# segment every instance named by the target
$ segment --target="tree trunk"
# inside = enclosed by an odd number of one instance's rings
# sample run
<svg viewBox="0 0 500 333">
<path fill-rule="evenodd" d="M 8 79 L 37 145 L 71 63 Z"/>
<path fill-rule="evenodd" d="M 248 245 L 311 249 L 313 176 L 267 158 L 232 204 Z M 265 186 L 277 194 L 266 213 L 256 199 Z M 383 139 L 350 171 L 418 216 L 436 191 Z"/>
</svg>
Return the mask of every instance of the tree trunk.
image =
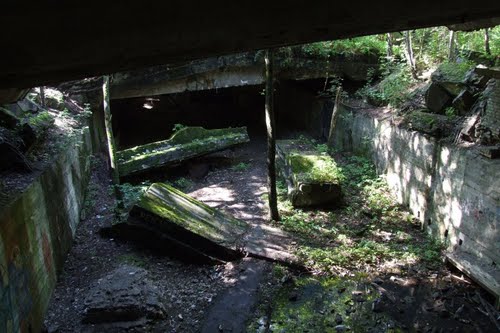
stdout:
<svg viewBox="0 0 500 333">
<path fill-rule="evenodd" d="M 485 51 L 487 55 L 491 55 L 491 52 L 489 40 L 489 28 L 485 28 L 484 35 Z"/>
<path fill-rule="evenodd" d="M 411 35 L 410 31 L 404 31 L 406 55 L 412 74 L 413 78 L 417 78 L 416 66 L 414 57 L 413 52 L 411 37 Z"/>
<path fill-rule="evenodd" d="M 448 60 L 451 62 L 455 61 L 455 31 L 451 30 L 449 32 L 449 42 L 448 47 L 449 51 L 448 56 Z"/>
<path fill-rule="evenodd" d="M 276 152 L 275 139 L 275 130 L 274 109 L 273 105 L 274 101 L 273 80 L 273 50 L 266 50 L 265 57 L 266 94 L 265 97 L 265 112 L 267 132 L 267 155 L 268 177 L 269 205 L 270 215 L 270 219 L 277 221 L 280 220 L 277 204 L 276 175 L 275 156 Z"/>
<path fill-rule="evenodd" d="M 118 208 L 121 209 L 123 208 L 123 197 L 120 190 L 119 185 L 119 174 L 115 159 L 115 145 L 112 127 L 112 118 L 110 108 L 109 85 L 109 76 L 104 76 L 102 89 L 103 93 L 103 101 L 104 117 L 106 132 L 108 146 L 108 150 L 114 188 L 115 195 L 118 202 Z M 120 213 L 116 212 L 117 216 Z"/>
<path fill-rule="evenodd" d="M 46 105 L 45 98 L 45 93 L 44 88 L 42 85 L 40 88 L 40 95 L 41 105 L 44 109 Z"/>
<path fill-rule="evenodd" d="M 329 147 L 333 144 L 333 137 L 336 124 L 336 120 L 337 118 L 339 105 L 341 92 L 341 88 L 340 85 L 337 89 L 337 90 L 334 107 L 333 107 L 331 119 L 330 128 L 327 142 Z"/>
<path fill-rule="evenodd" d="M 392 59 L 394 55 L 393 50 L 393 38 L 391 33 L 387 33 L 386 35 L 387 45 L 387 57 L 388 59 Z"/>
</svg>

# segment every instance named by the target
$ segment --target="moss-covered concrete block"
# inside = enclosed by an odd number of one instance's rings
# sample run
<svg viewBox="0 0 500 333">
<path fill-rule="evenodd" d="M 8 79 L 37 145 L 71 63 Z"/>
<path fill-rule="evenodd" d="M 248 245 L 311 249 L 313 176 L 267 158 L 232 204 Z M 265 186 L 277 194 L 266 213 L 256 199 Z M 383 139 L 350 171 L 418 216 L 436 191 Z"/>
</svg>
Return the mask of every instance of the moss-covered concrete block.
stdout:
<svg viewBox="0 0 500 333">
<path fill-rule="evenodd" d="M 278 165 L 288 184 L 288 194 L 292 204 L 296 207 L 327 205 L 336 205 L 340 204 L 342 196 L 341 186 L 342 174 L 335 162 L 329 155 L 318 153 L 310 144 L 304 143 L 294 140 L 278 140 L 277 145 Z"/>
<path fill-rule="evenodd" d="M 178 131 L 169 139 L 135 147 L 117 152 L 118 165 L 120 176 L 124 176 L 150 169 L 175 164 L 185 160 L 225 149 L 229 147 L 250 141 L 245 127 L 218 129 L 211 130 L 200 127 L 187 127 Z"/>
<path fill-rule="evenodd" d="M 162 183 L 156 183 L 151 185 L 131 211 L 127 222 L 117 224 L 113 226 L 113 233 L 119 237 L 128 239 L 145 244 L 167 254 L 194 262 L 230 261 L 243 257 L 243 237 L 248 228 L 247 223 L 227 215 L 200 202 L 172 187 Z"/>
</svg>

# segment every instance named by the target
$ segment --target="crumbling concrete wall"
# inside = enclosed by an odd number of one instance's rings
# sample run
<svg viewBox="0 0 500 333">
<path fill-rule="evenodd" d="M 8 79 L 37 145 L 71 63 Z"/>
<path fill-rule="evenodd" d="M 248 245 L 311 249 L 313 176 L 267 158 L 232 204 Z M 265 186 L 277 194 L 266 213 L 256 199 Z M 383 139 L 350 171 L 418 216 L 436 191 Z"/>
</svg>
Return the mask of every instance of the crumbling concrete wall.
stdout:
<svg viewBox="0 0 500 333">
<path fill-rule="evenodd" d="M 481 123 L 479 127 L 480 131 L 481 141 L 486 144 L 494 144 L 500 142 L 500 80 L 491 79 L 488 84 L 483 94 L 486 100 L 486 104 L 481 119 Z"/>
<path fill-rule="evenodd" d="M 79 220 L 85 192 L 90 174 L 90 156 L 92 151 L 91 136 L 88 128 L 84 128 L 80 137 L 60 155 L 50 168 L 46 170 L 20 195 L 0 211 L 0 332 L 40 332 L 43 317 L 56 281 L 57 273 L 61 270 L 67 253 L 70 248 Z"/>
<path fill-rule="evenodd" d="M 385 175 L 388 183 L 401 203 L 408 206 L 413 213 L 430 233 L 442 240 L 450 251 L 462 251 L 472 254 L 485 265 L 491 266 L 500 262 L 500 179 L 497 174 L 500 169 L 500 159 L 493 160 L 481 156 L 476 149 L 468 149 L 440 143 L 426 135 L 400 128 L 391 123 L 390 116 L 371 115 L 365 112 L 352 110 L 343 107 L 336 127 L 335 140 L 335 148 L 362 154 L 371 158 L 376 165 L 378 172 Z"/>
</svg>

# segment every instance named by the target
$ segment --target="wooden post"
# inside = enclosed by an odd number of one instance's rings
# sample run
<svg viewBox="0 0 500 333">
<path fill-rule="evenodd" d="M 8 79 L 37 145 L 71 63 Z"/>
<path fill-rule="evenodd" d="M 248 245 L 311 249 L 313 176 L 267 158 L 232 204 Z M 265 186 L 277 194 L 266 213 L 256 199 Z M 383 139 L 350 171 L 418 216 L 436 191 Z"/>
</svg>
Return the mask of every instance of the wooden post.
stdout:
<svg viewBox="0 0 500 333">
<path fill-rule="evenodd" d="M 112 117 L 110 109 L 109 84 L 109 76 L 103 76 L 103 85 L 102 89 L 103 93 L 103 101 L 104 117 L 108 148 L 109 157 L 112 175 L 112 179 L 114 187 L 115 196 L 118 201 L 118 207 L 119 209 L 123 208 L 122 195 L 119 186 L 119 174 L 115 159 L 115 145 L 112 127 Z"/>
<path fill-rule="evenodd" d="M 277 206 L 276 174 L 275 157 L 276 152 L 275 141 L 275 130 L 274 109 L 273 105 L 274 101 L 273 80 L 273 50 L 266 50 L 265 57 L 266 94 L 265 95 L 265 112 L 267 132 L 267 155 L 268 177 L 269 205 L 271 219 L 276 221 L 280 220 L 279 212 Z"/>
<path fill-rule="evenodd" d="M 331 119 L 329 133 L 327 143 L 329 147 L 333 144 L 333 139 L 336 122 L 340 100 L 341 91 L 341 87 L 339 86 L 338 85 L 335 101 L 334 107 L 333 107 Z"/>
<path fill-rule="evenodd" d="M 45 98 L 45 90 L 43 86 L 41 86 L 40 89 L 40 95 L 41 105 L 44 109 L 46 105 Z"/>
</svg>

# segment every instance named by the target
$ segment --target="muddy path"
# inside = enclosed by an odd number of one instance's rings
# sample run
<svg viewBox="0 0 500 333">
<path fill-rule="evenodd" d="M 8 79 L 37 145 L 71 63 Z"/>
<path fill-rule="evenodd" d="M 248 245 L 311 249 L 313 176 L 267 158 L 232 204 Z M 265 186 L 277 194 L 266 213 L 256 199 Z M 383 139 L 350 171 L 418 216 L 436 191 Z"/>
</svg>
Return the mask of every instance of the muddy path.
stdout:
<svg viewBox="0 0 500 333">
<path fill-rule="evenodd" d="M 340 331 L 371 332 L 493 332 L 498 329 L 481 307 L 481 297 L 487 299 L 487 295 L 467 278 L 445 266 L 433 270 L 407 267 L 400 270 L 382 271 L 378 274 L 340 274 L 329 280 L 294 271 L 267 261 L 251 258 L 216 266 L 195 265 L 161 256 L 144 249 L 99 235 L 101 228 L 109 226 L 113 219 L 114 200 L 111 194 L 109 174 L 102 158 L 95 161 L 86 212 L 78 228 L 74 243 L 52 297 L 45 320 L 47 332 L 277 332 L 283 330 L 293 332 L 335 332 Z M 248 236 L 256 239 L 269 234 L 268 228 L 273 227 L 267 222 L 265 146 L 265 138 L 254 138 L 249 144 L 206 156 L 169 171 L 133 180 L 168 181 L 183 191 L 212 207 L 221 209 L 252 225 Z M 143 269 L 161 296 L 165 314 L 161 319 L 120 321 L 109 324 L 83 323 L 91 298 L 97 286 L 119 268 L 127 266 Z M 294 251 L 297 243 L 279 234 L 271 234 L 281 251 Z"/>
</svg>

